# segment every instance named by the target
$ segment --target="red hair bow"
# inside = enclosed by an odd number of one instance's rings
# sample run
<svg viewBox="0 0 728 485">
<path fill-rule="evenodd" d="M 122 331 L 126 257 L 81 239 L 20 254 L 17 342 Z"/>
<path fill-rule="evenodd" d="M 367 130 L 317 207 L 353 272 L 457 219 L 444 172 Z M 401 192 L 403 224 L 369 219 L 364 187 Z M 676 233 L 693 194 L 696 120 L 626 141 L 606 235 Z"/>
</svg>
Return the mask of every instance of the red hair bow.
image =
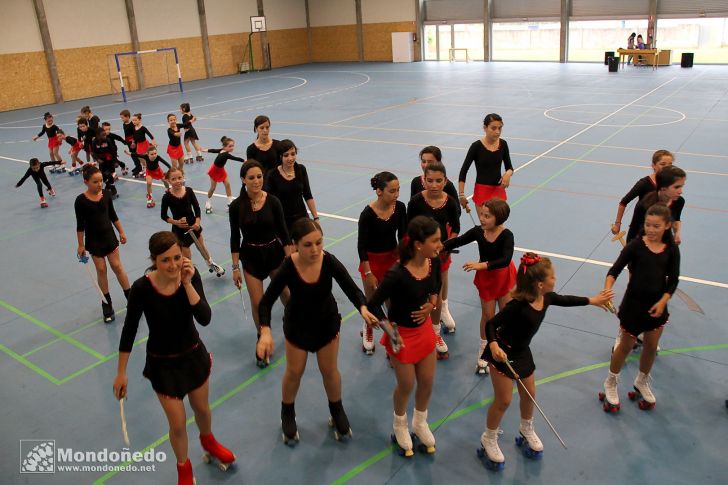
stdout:
<svg viewBox="0 0 728 485">
<path fill-rule="evenodd" d="M 523 269 L 523 273 L 525 274 L 527 267 L 534 265 L 540 261 L 540 255 L 533 253 L 525 253 L 521 258 L 520 262 Z"/>
</svg>

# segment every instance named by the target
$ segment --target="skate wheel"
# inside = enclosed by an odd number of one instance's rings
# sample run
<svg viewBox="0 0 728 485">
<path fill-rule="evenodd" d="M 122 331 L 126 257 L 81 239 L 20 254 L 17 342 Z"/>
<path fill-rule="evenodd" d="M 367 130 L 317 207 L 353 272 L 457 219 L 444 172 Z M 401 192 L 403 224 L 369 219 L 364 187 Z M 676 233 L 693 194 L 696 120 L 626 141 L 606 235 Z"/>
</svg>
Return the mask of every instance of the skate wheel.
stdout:
<svg viewBox="0 0 728 485">
<path fill-rule="evenodd" d="M 493 462 L 492 460 L 486 459 L 486 468 L 493 471 L 500 471 L 504 469 L 505 462 Z"/>
<path fill-rule="evenodd" d="M 439 353 L 438 351 L 437 356 L 437 360 L 445 360 L 449 359 L 449 352 Z"/>
<path fill-rule="evenodd" d="M 214 272 L 214 269 L 210 267 L 209 270 L 210 273 Z"/>
<path fill-rule="evenodd" d="M 515 438 L 515 442 L 517 446 L 521 447 L 523 444 L 525 440 L 524 439 L 522 436 L 518 436 L 516 437 Z"/>
<path fill-rule="evenodd" d="M 211 457 L 208 453 L 204 453 L 202 457 L 202 459 L 205 464 L 209 464 L 212 462 L 212 458 Z"/>
<path fill-rule="evenodd" d="M 642 410 L 651 410 L 655 407 L 655 403 L 650 403 L 644 400 L 640 400 L 638 404 L 639 408 Z"/>
<path fill-rule="evenodd" d="M 476 454 L 479 458 L 483 458 L 485 456 L 485 452 L 483 447 L 476 449 Z"/>
<path fill-rule="evenodd" d="M 599 400 L 603 402 L 604 401 L 606 396 L 604 392 L 599 392 L 598 395 Z"/>
<path fill-rule="evenodd" d="M 421 443 L 417 446 L 417 451 L 421 453 L 426 454 L 432 455 L 436 452 L 436 448 L 433 446 L 429 447 Z"/>
<path fill-rule="evenodd" d="M 229 466 L 229 464 L 218 462 L 217 466 L 221 471 L 225 472 L 228 470 Z"/>
<path fill-rule="evenodd" d="M 536 451 L 528 447 L 524 449 L 524 453 L 527 458 L 537 460 L 543 457 L 543 451 Z"/>
<path fill-rule="evenodd" d="M 637 392 L 633 391 L 629 391 L 628 393 L 628 397 L 629 399 L 634 401 L 637 397 L 638 396 Z"/>
</svg>

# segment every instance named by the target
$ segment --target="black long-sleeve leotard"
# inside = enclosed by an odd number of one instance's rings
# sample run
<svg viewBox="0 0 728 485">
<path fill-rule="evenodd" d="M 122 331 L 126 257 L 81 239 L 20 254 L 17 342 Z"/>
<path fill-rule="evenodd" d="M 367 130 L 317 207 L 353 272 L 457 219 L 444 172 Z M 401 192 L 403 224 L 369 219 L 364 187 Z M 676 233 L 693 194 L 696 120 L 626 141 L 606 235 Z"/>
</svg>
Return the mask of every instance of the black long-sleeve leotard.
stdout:
<svg viewBox="0 0 728 485">
<path fill-rule="evenodd" d="M 201 341 L 193 320 L 206 327 L 211 321 L 211 309 L 206 299 L 199 272 L 196 268 L 191 282 L 201 300 L 195 305 L 191 305 L 185 289 L 182 283 L 173 295 L 167 296 L 160 294 L 155 288 L 148 276 L 144 276 L 135 281 L 131 288 L 127 305 L 127 311 L 119 346 L 119 352 L 131 352 L 141 316 L 144 315 L 149 329 L 149 337 L 147 343 L 147 352 L 158 355 L 175 355 L 185 352 Z"/>
<path fill-rule="evenodd" d="M 232 253 L 239 253 L 242 244 L 263 245 L 277 239 L 284 245 L 290 244 L 290 239 L 286 226 L 282 207 L 280 201 L 273 195 L 267 193 L 265 202 L 259 210 L 253 212 L 251 222 L 242 222 L 241 217 L 241 198 L 248 196 L 243 189 L 240 196 L 229 205 L 229 217 L 231 229 L 230 246 Z"/>
<path fill-rule="evenodd" d="M 637 181 L 634 185 L 620 201 L 620 206 L 626 207 L 630 202 L 636 198 L 640 201 L 648 194 L 656 190 L 656 185 L 650 176 L 645 176 Z"/>
<path fill-rule="evenodd" d="M 539 329 L 549 306 L 553 305 L 565 307 L 584 306 L 589 305 L 589 298 L 577 296 L 561 295 L 551 292 L 544 295 L 542 310 L 535 310 L 528 301 L 513 299 L 491 319 L 487 321 L 485 330 L 488 342 L 498 341 L 499 345 L 504 344 L 509 348 L 504 351 L 510 350 L 517 352 L 528 348 L 533 337 Z"/>
<path fill-rule="evenodd" d="M 618 258 L 608 272 L 611 277 L 617 278 L 625 266 L 629 265 L 630 271 L 630 276 L 625 295 L 648 302 L 652 305 L 666 293 L 672 295 L 676 291 L 679 280 L 680 252 L 677 244 L 667 244 L 666 248 L 660 253 L 654 253 L 647 246 L 642 238 L 636 238 L 628 244 L 621 252 Z"/>
<path fill-rule="evenodd" d="M 172 168 L 168 162 L 158 155 L 154 160 L 151 160 L 148 155 L 140 154 L 139 157 L 145 159 L 148 172 L 149 171 L 154 171 L 158 169 L 160 164 L 165 165 L 168 169 Z"/>
<path fill-rule="evenodd" d="M 414 328 L 420 325 L 412 320 L 411 313 L 420 310 L 422 306 L 430 300 L 430 296 L 439 294 L 442 283 L 440 267 L 441 263 L 439 258 L 429 259 L 430 263 L 429 275 L 424 278 L 416 279 L 404 265 L 398 263 L 388 270 L 383 280 L 367 303 L 369 311 L 382 320 L 385 315 L 382 309 L 382 304 L 387 300 L 391 301 L 388 313 L 389 320 L 401 326 Z"/>
<path fill-rule="evenodd" d="M 405 235 L 408 221 L 407 216 L 406 207 L 404 203 L 400 201 L 396 201 L 393 211 L 387 219 L 380 218 L 372 208 L 368 204 L 363 210 L 360 215 L 358 222 L 358 233 L 357 250 L 360 262 L 369 261 L 368 253 L 384 253 L 396 249 L 399 242 Z"/>
<path fill-rule="evenodd" d="M 309 283 L 303 280 L 290 256 L 285 258 L 279 269 L 273 277 L 259 304 L 259 321 L 261 326 L 271 326 L 271 308 L 286 286 L 290 291 L 290 298 L 285 307 L 283 321 L 286 338 L 298 345 L 311 350 L 317 350 L 339 332 L 341 318 L 336 301 L 331 291 L 334 279 L 357 310 L 366 303 L 364 295 L 354 282 L 344 266 L 332 253 L 324 252 L 320 275 L 315 283 Z"/>
<path fill-rule="evenodd" d="M 38 183 L 42 182 L 44 178 L 47 183 L 47 178 L 45 175 L 44 169 L 49 166 L 54 165 L 59 165 L 62 163 L 59 161 L 49 161 L 40 163 L 40 169 L 37 171 L 33 171 L 32 168 L 28 168 L 26 172 L 16 184 L 16 187 L 20 187 L 31 176 L 35 182 Z"/>
<path fill-rule="evenodd" d="M 196 131 L 192 125 L 194 116 L 190 113 L 184 113 L 182 117 L 182 126 L 185 130 L 184 137 L 185 140 L 192 139 L 197 139 L 199 138 Z"/>
<path fill-rule="evenodd" d="M 145 141 L 147 136 L 148 136 L 150 140 L 154 140 L 154 136 L 152 134 L 144 125 L 139 128 L 134 128 L 132 135 L 134 142 L 137 144 L 141 143 Z"/>
<path fill-rule="evenodd" d="M 264 174 L 271 170 L 279 165 L 279 158 L 278 147 L 280 142 L 273 138 L 271 147 L 265 151 L 260 149 L 253 143 L 248 146 L 246 150 L 246 158 L 255 160 L 262 164 L 264 168 Z"/>
<path fill-rule="evenodd" d="M 407 215 L 409 222 L 418 215 L 422 215 L 433 218 L 439 224 L 441 232 L 441 240 L 444 242 L 449 238 L 447 228 L 449 226 L 452 234 L 459 234 L 460 230 L 460 226 L 458 210 L 458 202 L 449 195 L 443 204 L 438 207 L 433 207 L 428 204 L 422 192 L 410 200 L 407 207 Z"/>
<path fill-rule="evenodd" d="M 628 238 L 628 242 L 630 242 L 642 232 L 648 207 L 644 198 L 641 201 L 637 203 L 629 227 Z M 676 200 L 669 203 L 668 206 L 670 210 L 671 216 L 673 222 L 680 222 L 682 211 L 685 205 L 685 200 L 681 195 Z"/>
<path fill-rule="evenodd" d="M 425 190 L 424 181 L 424 176 L 420 175 L 413 178 L 411 182 L 411 190 L 410 199 L 417 195 Z M 457 201 L 459 197 L 457 190 L 455 186 L 451 180 L 448 180 L 443 190 L 445 192 L 452 197 Z"/>
<path fill-rule="evenodd" d="M 512 261 L 514 249 L 514 237 L 512 232 L 508 229 L 503 229 L 494 242 L 490 242 L 486 239 L 484 231 L 481 227 L 474 227 L 461 235 L 444 242 L 444 250 L 447 251 L 460 247 L 475 241 L 477 242 L 479 253 L 479 262 L 488 262 L 487 271 L 508 267 Z"/>
<path fill-rule="evenodd" d="M 115 211 L 111 195 L 108 191 L 104 190 L 100 201 L 92 201 L 83 193 L 77 196 L 74 205 L 77 223 L 76 231 L 85 233 L 85 247 L 93 256 L 104 256 L 118 247 L 118 242 L 113 225 L 119 219 Z"/>
<path fill-rule="evenodd" d="M 37 134 L 37 137 L 41 137 L 43 134 L 47 134 L 47 136 L 49 140 L 56 136 L 59 130 L 59 128 L 57 125 L 53 124 L 49 127 L 45 124 L 41 127 L 41 131 Z"/>
<path fill-rule="evenodd" d="M 188 225 L 192 226 L 195 222 L 197 218 L 201 218 L 201 209 L 193 190 L 189 187 L 185 187 L 185 194 L 181 197 L 177 197 L 169 191 L 165 193 L 162 199 L 161 210 L 161 220 L 168 222 L 170 209 L 172 214 L 172 219 L 179 220 L 185 218 Z M 173 224 L 172 229 L 180 239 L 187 230 L 178 227 Z"/>
<path fill-rule="evenodd" d="M 181 145 L 181 140 L 179 135 L 180 133 L 180 129 L 184 128 L 184 124 L 176 123 L 176 130 L 171 127 L 167 128 L 167 133 L 169 141 L 170 146 L 176 147 Z"/>
<path fill-rule="evenodd" d="M 495 186 L 499 184 L 502 177 L 501 170 L 501 162 L 506 172 L 513 169 L 508 146 L 506 140 L 500 139 L 498 151 L 489 151 L 483 144 L 480 139 L 472 143 L 463 162 L 459 175 L 459 182 L 465 182 L 468 170 L 473 162 L 475 162 L 476 170 L 476 183 L 479 184 Z"/>
<path fill-rule="evenodd" d="M 295 177 L 290 180 L 286 179 L 278 170 L 270 170 L 266 175 L 265 190 L 274 195 L 279 199 L 282 205 L 287 225 L 290 228 L 293 222 L 302 217 L 307 217 L 308 213 L 304 202 L 313 199 L 308 176 L 305 166 L 297 163 L 294 166 Z"/>
<path fill-rule="evenodd" d="M 207 151 L 210 153 L 216 153 L 217 155 L 214 161 L 214 165 L 220 168 L 224 168 L 224 167 L 228 160 L 234 160 L 240 162 L 245 162 L 245 160 L 239 157 L 235 156 L 228 152 L 221 149 L 208 149 Z"/>
</svg>

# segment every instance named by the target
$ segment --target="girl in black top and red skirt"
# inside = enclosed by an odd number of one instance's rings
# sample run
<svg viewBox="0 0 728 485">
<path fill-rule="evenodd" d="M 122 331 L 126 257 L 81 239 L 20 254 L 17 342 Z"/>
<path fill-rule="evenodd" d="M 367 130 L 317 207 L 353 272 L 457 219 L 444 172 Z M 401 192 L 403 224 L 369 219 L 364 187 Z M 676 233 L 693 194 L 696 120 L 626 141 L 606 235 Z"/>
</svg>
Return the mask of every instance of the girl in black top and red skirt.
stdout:
<svg viewBox="0 0 728 485">
<path fill-rule="evenodd" d="M 205 204 L 205 209 L 207 214 L 212 213 L 212 198 L 215 190 L 218 183 L 223 183 L 227 199 L 227 205 L 229 206 L 233 200 L 231 188 L 225 166 L 228 160 L 233 160 L 244 163 L 244 159 L 231 155 L 235 147 L 235 140 L 224 136 L 221 139 L 222 149 L 202 149 L 203 151 L 218 154 L 207 172 L 210 179 L 210 188 L 208 191 L 208 198 Z"/>
<path fill-rule="evenodd" d="M 276 197 L 263 191 L 263 167 L 257 161 L 246 161 L 241 168 L 240 175 L 243 186 L 240 196 L 230 204 L 229 217 L 231 231 L 230 242 L 234 284 L 240 289 L 244 278 L 251 305 L 251 310 L 256 329 L 260 338 L 259 305 L 263 295 L 263 280 L 273 276 L 283 261 L 284 257 L 292 252 L 289 235 L 286 226 L 281 203 Z M 268 359 L 262 359 L 256 351 L 256 362 L 259 367 L 268 366 Z M 288 290 L 283 290 L 281 299 L 285 305 L 288 299 Z M 242 262 L 242 275 L 239 263 Z"/>
<path fill-rule="evenodd" d="M 660 336 L 669 318 L 667 304 L 677 288 L 679 276 L 680 252 L 671 232 L 672 219 L 669 208 L 662 204 L 654 204 L 647 211 L 644 224 L 644 234 L 630 242 L 622 251 L 607 275 L 604 289 L 611 289 L 622 270 L 628 265 L 630 270 L 629 282 L 618 312 L 621 330 L 618 343 L 612 353 L 609 372 L 604 384 L 604 393 L 599 395 L 604 402 L 605 411 L 619 411 L 619 397 L 617 387 L 619 374 L 625 360 L 631 351 L 638 335 L 643 333 L 643 348 L 640 356 L 639 373 L 634 382 L 635 393 L 630 393 L 630 398 L 640 397 L 640 408 L 649 409 L 654 407 L 656 400 L 650 385 L 650 372 L 655 359 Z"/>
<path fill-rule="evenodd" d="M 400 189 L 400 182 L 393 173 L 384 171 L 377 174 L 370 181 L 372 188 L 376 191 L 377 199 L 366 206 L 359 216 L 357 249 L 360 263 L 358 268 L 363 282 L 365 296 L 370 299 L 378 285 L 382 282 L 387 271 L 399 260 L 398 243 L 406 235 L 407 220 L 406 207 L 404 203 L 398 200 Z M 361 332 L 362 340 L 362 351 L 371 356 L 375 350 L 372 327 L 365 324 Z"/>
<path fill-rule="evenodd" d="M 184 173 L 184 153 L 182 148 L 181 139 L 182 132 L 180 130 L 185 126 L 177 122 L 176 114 L 171 113 L 167 115 L 168 126 L 167 133 L 169 141 L 166 152 L 169 156 L 172 163 L 172 167 L 176 167 Z"/>
<path fill-rule="evenodd" d="M 60 162 L 60 168 L 55 171 L 64 171 L 63 166 L 64 168 L 65 163 L 59 153 L 59 148 L 63 142 L 57 136 L 58 131 L 60 130 L 58 126 L 54 124 L 54 120 L 53 115 L 49 112 L 44 113 L 44 124 L 41 128 L 41 130 L 37 135 L 32 138 L 34 142 L 44 134 L 47 134 L 48 142 L 49 156 L 51 161 L 56 161 Z"/>
<path fill-rule="evenodd" d="M 116 276 L 125 296 L 127 296 L 130 288 L 128 277 L 122 264 L 119 252 L 119 243 L 126 244 L 126 237 L 121 223 L 115 211 L 110 193 L 102 190 L 103 182 L 102 174 L 98 168 L 87 164 L 83 168 L 83 180 L 88 189 L 76 198 L 74 206 L 76 217 L 76 227 L 78 244 L 77 255 L 82 262 L 86 257 L 86 250 L 90 254 L 96 270 L 98 285 L 106 301 L 102 303 L 104 322 L 109 323 L 115 319 L 114 311 L 111 300 L 107 276 L 107 260 Z M 114 228 L 118 231 L 119 237 L 117 240 Z"/>
<path fill-rule="evenodd" d="M 337 439 L 351 434 L 348 418 L 342 406 L 341 393 L 341 378 L 337 364 L 341 318 L 337 304 L 332 292 L 333 280 L 337 283 L 367 323 L 376 324 L 377 318 L 367 310 L 364 294 L 356 285 L 345 268 L 334 255 L 323 250 L 323 234 L 318 223 L 307 218 L 301 218 L 292 225 L 291 236 L 297 251 L 284 260 L 280 268 L 273 277 L 259 304 L 259 320 L 261 327 L 261 335 L 257 347 L 257 354 L 266 361 L 273 352 L 273 340 L 271 334 L 271 308 L 286 287 L 290 289 L 290 297 L 285 306 L 283 330 L 285 335 L 286 365 L 282 386 L 281 420 L 285 443 L 298 440 L 294 403 L 306 365 L 308 352 L 315 353 L 322 376 L 331 415 L 330 425 L 334 426 Z"/>
<path fill-rule="evenodd" d="M 380 320 L 386 318 L 381 306 L 389 299 L 388 320 L 397 326 L 400 341 L 392 343 L 386 333 L 382 337 L 381 342 L 385 347 L 396 375 L 396 385 L 393 395 L 393 405 L 394 411 L 392 440 L 396 442 L 405 457 L 413 456 L 413 446 L 407 419 L 408 399 L 416 382 L 413 431 L 428 453 L 435 453 L 435 440 L 427 423 L 427 411 L 433 387 L 436 366 L 435 345 L 437 337 L 433 329 L 431 314 L 435 309 L 442 284 L 439 254 L 442 248 L 439 224 L 430 217 L 418 216 L 409 221 L 406 237 L 399 244 L 400 260 L 386 274 L 367 304 L 372 313 Z"/>
<path fill-rule="evenodd" d="M 445 166 L 440 162 L 430 162 L 425 170 L 425 181 L 427 189 L 414 197 L 409 202 L 407 208 L 407 214 L 409 221 L 419 215 L 431 217 L 438 222 L 443 243 L 449 239 L 457 236 L 460 231 L 459 213 L 457 201 L 443 191 L 447 179 Z M 437 342 L 438 359 L 447 359 L 449 355 L 448 348 L 441 336 L 441 320 L 444 324 L 446 332 L 455 332 L 455 322 L 449 311 L 447 300 L 448 296 L 448 271 L 452 260 L 448 253 L 443 252 L 439 254 L 441 260 L 442 282 L 440 299 L 432 316 L 435 332 L 438 337 Z"/>
<path fill-rule="evenodd" d="M 158 155 L 157 149 L 156 145 L 148 148 L 147 154 L 140 155 L 140 158 L 146 161 L 145 177 L 147 190 L 147 208 L 152 208 L 156 206 L 152 193 L 153 180 L 162 180 L 166 190 L 169 186 L 165 178 L 165 173 L 160 164 L 166 165 L 167 169 L 172 168 L 168 162 Z"/>
<path fill-rule="evenodd" d="M 502 469 L 505 459 L 497 443 L 500 422 L 511 401 L 513 382 L 516 378 L 510 370 L 512 368 L 519 376 L 528 393 L 535 398 L 536 390 L 534 373 L 536 369 L 530 348 L 531 341 L 539 329 L 549 306 L 554 305 L 567 307 L 592 305 L 604 308 L 613 295 L 613 291 L 605 289 L 593 297 L 563 296 L 553 292 L 556 281 L 555 272 L 549 259 L 530 252 L 523 255 L 518 269 L 516 286 L 512 295 L 513 299 L 497 314 L 485 324 L 488 343 L 483 356 L 491 368 L 491 379 L 494 391 L 494 400 L 487 412 L 486 430 L 481 437 L 482 453 L 488 458 L 490 468 Z M 518 387 L 521 415 L 519 444 L 525 445 L 529 457 L 539 457 L 544 447 L 533 429 L 533 403 L 522 387 Z"/>
<path fill-rule="evenodd" d="M 472 143 L 467 153 L 459 174 L 459 200 L 464 210 L 467 205 L 467 199 L 465 195 L 465 184 L 467 173 L 471 164 L 475 161 L 476 177 L 473 196 L 473 201 L 476 206 L 491 198 L 496 197 L 507 200 L 506 190 L 509 186 L 511 177 L 514 171 L 507 142 L 500 138 L 504 120 L 497 114 L 491 113 L 484 118 L 483 127 L 485 134 L 483 138 Z M 501 163 L 506 171 L 501 175 Z"/>
<path fill-rule="evenodd" d="M 195 327 L 194 320 L 205 327 L 211 322 L 211 309 L 205 297 L 200 275 L 190 260 L 182 255 L 181 247 L 174 233 L 164 231 L 153 234 L 149 242 L 150 258 L 153 264 L 152 271 L 139 278 L 132 286 L 120 342 L 117 374 L 113 386 L 116 399 L 122 399 L 127 395 L 128 381 L 126 371 L 141 316 L 145 317 L 149 330 L 143 375 L 150 381 L 169 423 L 169 437 L 177 462 L 179 484 L 190 485 L 194 483 L 192 466 L 188 456 L 188 442 L 186 426 L 186 413 L 183 400 L 186 395 L 195 415 L 201 444 L 206 453 L 206 461 L 213 457 L 225 468 L 235 461 L 235 455 L 216 441 L 211 428 L 212 417 L 208 397 L 212 359 Z"/>
<path fill-rule="evenodd" d="M 488 374 L 487 362 L 481 358 L 487 344 L 484 324 L 495 316 L 496 302 L 501 311 L 510 300 L 510 293 L 516 282 L 516 269 L 512 260 L 514 249 L 514 237 L 512 232 L 503 226 L 510 213 L 510 208 L 505 200 L 494 198 L 476 207 L 481 226 L 472 228 L 460 236 L 444 242 L 445 251 L 460 247 L 475 241 L 478 245 L 479 261 L 466 262 L 463 266 L 464 271 L 475 271 L 473 283 L 477 288 L 481 305 L 480 334 L 480 343 L 476 371 L 480 374 Z"/>
</svg>

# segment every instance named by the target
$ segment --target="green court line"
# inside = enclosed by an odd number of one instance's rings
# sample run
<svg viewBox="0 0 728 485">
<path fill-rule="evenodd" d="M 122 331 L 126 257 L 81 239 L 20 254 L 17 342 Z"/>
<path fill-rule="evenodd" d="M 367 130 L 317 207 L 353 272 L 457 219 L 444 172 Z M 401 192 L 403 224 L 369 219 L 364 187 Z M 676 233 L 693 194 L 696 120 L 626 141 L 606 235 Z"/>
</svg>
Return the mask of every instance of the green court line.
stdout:
<svg viewBox="0 0 728 485">
<path fill-rule="evenodd" d="M 358 464 L 329 484 L 332 485 L 343 485 L 364 471 L 371 466 L 393 453 L 396 449 L 396 445 L 392 445 L 373 455 L 364 461 Z M 571 370 L 559 373 L 536 380 L 536 385 L 542 385 L 609 366 L 610 361 L 592 364 Z M 493 401 L 493 397 L 490 397 L 454 412 L 445 417 L 430 424 L 430 427 L 434 430 L 445 424 L 455 420 L 465 415 L 482 408 Z M 718 344 L 662 350 L 659 352 L 660 356 L 673 354 L 671 355 L 686 354 L 692 352 L 698 352 L 728 349 L 728 343 Z M 637 361 L 639 356 L 630 356 L 626 361 Z M 514 387 L 514 394 L 518 391 Z"/>
<path fill-rule="evenodd" d="M 23 357 L 27 357 L 56 343 L 62 340 L 61 338 L 56 338 L 30 350 L 22 355 Z M 65 334 L 70 337 L 77 334 L 102 322 L 103 322 L 103 318 L 99 318 L 95 320 L 72 331 Z M 126 307 L 117 311 L 116 312 L 116 317 L 126 312 Z"/>
<path fill-rule="evenodd" d="M 0 299 L 0 306 L 22 318 L 47 331 L 62 340 L 99 359 L 104 359 L 103 355 L 77 340 L 64 334 L 56 329 L 19 309 Z"/>
<path fill-rule="evenodd" d="M 211 411 L 215 409 L 241 392 L 255 382 L 263 377 L 270 372 L 284 363 L 287 357 L 284 354 L 266 368 L 260 370 L 243 382 L 220 397 L 210 404 Z M 167 433 L 151 444 L 140 450 L 143 453 L 148 450 L 159 446 L 169 440 L 169 434 Z M 102 485 L 107 480 L 119 473 L 118 471 L 111 471 L 93 482 L 93 485 Z M 358 313 L 358 309 L 354 309 L 342 318 L 342 324 L 347 320 Z M 187 418 L 186 425 L 188 426 L 194 422 L 194 417 Z M 123 467 L 133 462 L 125 462 L 119 466 Z"/>
<path fill-rule="evenodd" d="M 27 359 L 20 355 L 16 353 L 4 345 L 0 344 L 0 350 L 10 357 L 26 366 L 34 371 L 54 384 L 59 385 L 60 381 L 49 373 L 43 369 Z"/>
</svg>

